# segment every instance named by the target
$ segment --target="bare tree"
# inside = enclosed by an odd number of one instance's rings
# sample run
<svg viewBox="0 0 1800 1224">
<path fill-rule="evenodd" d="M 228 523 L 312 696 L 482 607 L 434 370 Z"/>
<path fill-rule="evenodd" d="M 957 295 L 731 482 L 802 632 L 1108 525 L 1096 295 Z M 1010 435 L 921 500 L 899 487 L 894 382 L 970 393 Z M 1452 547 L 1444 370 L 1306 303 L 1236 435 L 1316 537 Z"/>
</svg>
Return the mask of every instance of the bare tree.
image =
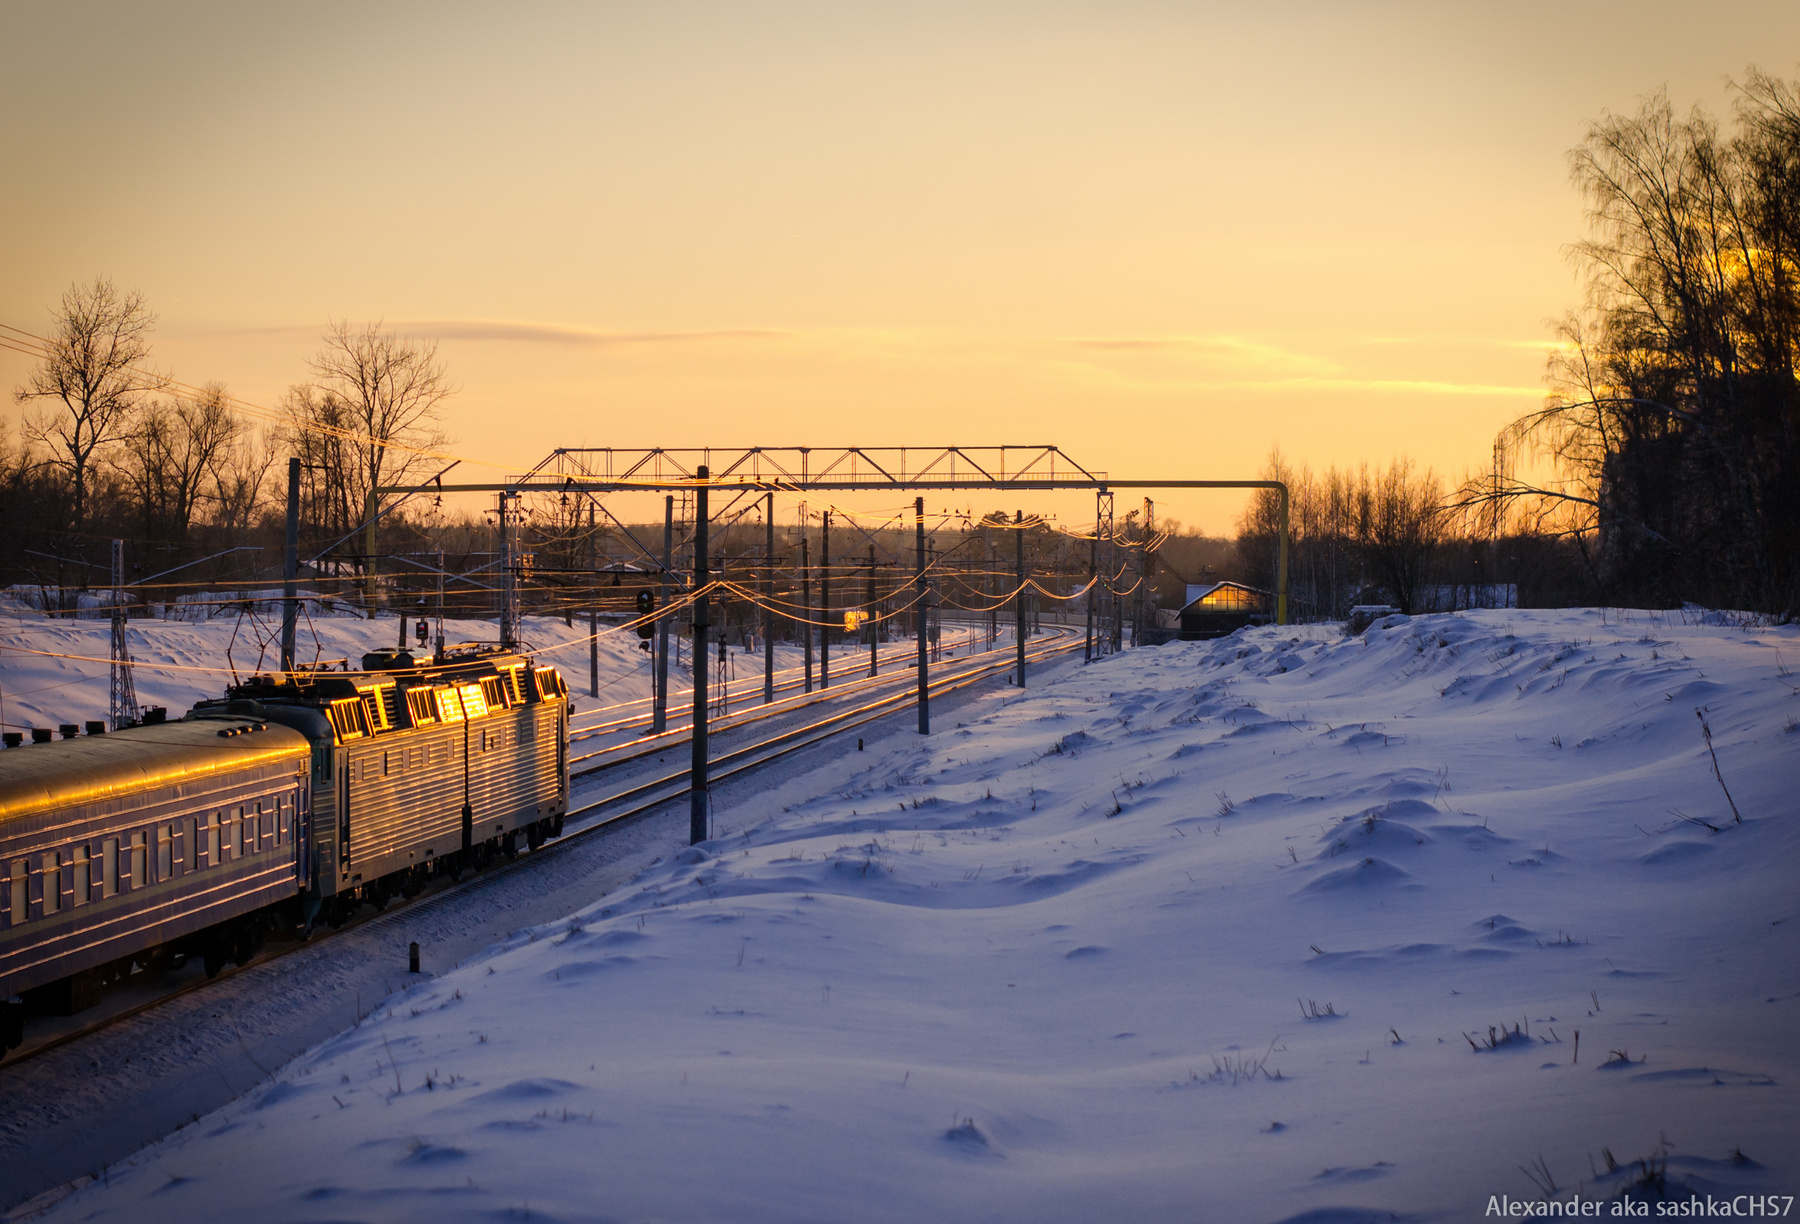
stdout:
<svg viewBox="0 0 1800 1224">
<path fill-rule="evenodd" d="M 305 514 L 309 521 L 333 537 L 350 532 L 363 521 L 366 498 L 377 487 L 421 480 L 436 466 L 434 453 L 448 441 L 440 426 L 440 405 L 454 390 L 437 356 L 435 343 L 393 336 L 375 322 L 358 329 L 342 321 L 330 326 L 312 364 L 313 381 L 290 388 L 282 404 L 289 420 L 284 439 L 302 459 L 307 476 Z M 366 559 L 355 567 L 366 574 Z"/>
<path fill-rule="evenodd" d="M 124 438 L 126 457 L 122 468 L 141 509 L 146 537 L 176 546 L 184 543 L 222 455 L 245 433 L 245 425 L 232 414 L 223 385 L 212 382 L 195 395 L 145 403 Z"/>
<path fill-rule="evenodd" d="M 55 401 L 26 417 L 25 438 L 48 448 L 51 462 L 68 472 L 73 492 L 70 527 L 79 532 L 86 528 L 95 464 L 124 437 L 143 398 L 165 385 L 165 379 L 141 366 L 150 354 L 149 335 L 155 320 L 137 292 L 120 292 L 107 279 L 97 278 L 91 286 L 73 285 L 65 295 L 55 317 L 41 364 L 15 393 L 16 402 Z"/>
<path fill-rule="evenodd" d="M 259 512 L 268 507 L 272 494 L 270 476 L 277 462 L 279 449 L 277 438 L 269 431 L 252 431 L 241 427 L 230 442 L 219 450 L 208 465 L 215 523 L 239 537 L 255 526 Z"/>
<path fill-rule="evenodd" d="M 1417 611 L 1434 555 L 1445 536 L 1444 492 L 1440 481 L 1429 468 L 1418 474 L 1410 458 L 1393 459 L 1386 471 L 1360 478 L 1355 494 L 1356 544 L 1368 572 L 1387 590 L 1404 613 Z"/>
<path fill-rule="evenodd" d="M 1727 138 L 1703 109 L 1679 117 L 1660 91 L 1631 115 L 1604 115 L 1571 154 L 1572 177 L 1589 205 L 1590 238 L 1573 248 L 1587 281 L 1587 306 L 1563 325 L 1564 351 L 1552 358 L 1547 404 L 1514 424 L 1502 440 L 1554 461 L 1554 481 L 1498 480 L 1465 484 L 1460 501 L 1514 501 L 1550 509 L 1561 530 L 1589 556 L 1600 585 L 1613 596 L 1665 603 L 1694 598 L 1794 615 L 1800 601 L 1800 317 L 1800 87 L 1751 70 L 1739 91 L 1736 132 Z"/>
</svg>

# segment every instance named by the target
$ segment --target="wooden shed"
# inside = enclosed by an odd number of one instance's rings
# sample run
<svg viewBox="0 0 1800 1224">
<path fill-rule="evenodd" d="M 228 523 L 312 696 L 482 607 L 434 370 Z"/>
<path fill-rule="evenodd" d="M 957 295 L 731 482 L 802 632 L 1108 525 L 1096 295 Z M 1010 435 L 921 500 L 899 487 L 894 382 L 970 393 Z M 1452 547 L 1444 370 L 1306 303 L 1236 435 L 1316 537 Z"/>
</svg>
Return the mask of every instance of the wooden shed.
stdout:
<svg viewBox="0 0 1800 1224">
<path fill-rule="evenodd" d="M 1208 585 L 1189 586 L 1187 601 L 1179 612 L 1180 640 L 1202 640 L 1225 636 L 1246 625 L 1266 623 L 1269 619 L 1272 600 L 1270 593 L 1235 581 L 1227 580 Z"/>
</svg>

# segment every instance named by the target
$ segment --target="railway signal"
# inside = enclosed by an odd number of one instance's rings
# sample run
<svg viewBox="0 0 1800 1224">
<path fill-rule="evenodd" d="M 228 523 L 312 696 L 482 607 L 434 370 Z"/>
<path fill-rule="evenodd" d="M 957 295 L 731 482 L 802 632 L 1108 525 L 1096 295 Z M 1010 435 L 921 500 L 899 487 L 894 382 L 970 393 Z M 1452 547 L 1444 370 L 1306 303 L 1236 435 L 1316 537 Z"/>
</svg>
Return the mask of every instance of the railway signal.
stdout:
<svg viewBox="0 0 1800 1224">
<path fill-rule="evenodd" d="M 647 641 L 656 635 L 656 626 L 654 621 L 645 619 L 655 612 L 657 604 L 655 592 L 647 589 L 639 591 L 636 596 L 636 609 L 640 622 L 637 626 L 637 636 Z"/>
</svg>

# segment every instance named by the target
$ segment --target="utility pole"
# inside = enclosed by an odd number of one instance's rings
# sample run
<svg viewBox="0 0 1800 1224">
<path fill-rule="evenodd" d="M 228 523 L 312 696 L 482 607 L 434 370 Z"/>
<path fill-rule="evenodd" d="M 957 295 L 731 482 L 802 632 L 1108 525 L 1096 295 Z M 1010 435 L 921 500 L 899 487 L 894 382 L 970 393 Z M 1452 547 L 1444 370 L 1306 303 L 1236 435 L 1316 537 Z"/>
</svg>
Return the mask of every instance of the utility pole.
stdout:
<svg viewBox="0 0 1800 1224">
<path fill-rule="evenodd" d="M 690 794 L 690 845 L 707 840 L 709 818 L 706 675 L 707 671 L 708 599 L 705 593 L 709 581 L 707 572 L 708 488 L 709 471 L 706 465 L 696 467 L 696 496 L 693 625 L 693 710 Z"/>
<path fill-rule="evenodd" d="M 877 675 L 879 638 L 878 633 L 876 567 L 875 547 L 872 542 L 869 549 L 869 572 L 867 592 L 868 618 L 866 630 L 868 634 L 870 647 L 869 675 L 873 677 Z"/>
<path fill-rule="evenodd" d="M 661 734 L 666 730 L 668 685 L 669 647 L 672 617 L 668 611 L 673 545 L 673 519 L 674 495 L 667 495 L 665 499 L 665 526 L 659 608 L 662 613 L 657 620 L 658 644 L 653 686 L 652 734 Z"/>
<path fill-rule="evenodd" d="M 301 459 L 292 456 L 288 462 L 288 485 L 284 566 L 284 593 L 281 647 L 281 666 L 284 672 L 291 672 L 295 666 L 298 609 L 297 602 L 298 531 Z"/>
<path fill-rule="evenodd" d="M 811 604 L 810 575 L 808 555 L 808 542 L 805 532 L 805 517 L 803 513 L 802 518 L 802 534 L 800 542 L 800 603 L 804 661 L 804 692 L 810 694 L 813 690 L 813 626 L 811 616 Z"/>
<path fill-rule="evenodd" d="M 124 595 L 124 541 L 116 538 L 112 543 L 112 614 L 111 621 L 109 714 L 115 731 L 136 725 L 141 719 L 126 635 L 126 621 Z"/>
<path fill-rule="evenodd" d="M 918 729 L 921 736 L 930 734 L 927 647 L 928 590 L 925 576 L 926 562 L 926 549 L 924 519 L 924 500 L 922 496 L 915 499 L 916 551 L 916 570 L 915 583 L 917 638 L 917 687 Z"/>
<path fill-rule="evenodd" d="M 774 702 L 774 644 L 775 613 L 774 606 L 775 580 L 775 544 L 774 495 L 771 491 L 767 496 L 765 506 L 766 544 L 764 594 L 764 651 L 765 657 L 764 704 Z"/>
<path fill-rule="evenodd" d="M 831 628 L 831 608 L 829 578 L 830 574 L 830 511 L 824 511 L 822 516 L 821 555 L 819 574 L 821 623 L 820 636 L 820 688 L 829 689 L 829 636 Z"/>
<path fill-rule="evenodd" d="M 1095 533 L 1090 541 L 1090 580 L 1086 597 L 1086 637 L 1084 663 L 1092 663 L 1094 656 L 1095 599 L 1098 586 L 1098 547 L 1099 525 L 1096 519 Z"/>
<path fill-rule="evenodd" d="M 1015 616 L 1017 685 L 1022 688 L 1026 684 L 1025 667 L 1025 641 L 1027 634 L 1025 591 L 1026 570 L 1025 553 L 1025 534 L 1022 511 L 1015 511 L 1016 562 L 1017 592 L 1015 596 Z"/>
<path fill-rule="evenodd" d="M 508 505 L 509 493 L 503 490 L 498 496 L 499 525 L 503 563 L 502 605 L 500 620 L 500 636 L 502 648 L 516 648 L 518 635 L 518 563 L 510 513 Z M 373 614 L 373 605 L 371 601 L 371 617 Z"/>
<path fill-rule="evenodd" d="M 992 529 L 984 525 L 983 531 L 986 557 L 986 570 L 983 581 L 984 592 L 990 598 L 988 643 L 990 648 L 997 642 L 999 601 L 997 597 L 999 582 L 997 575 L 998 560 L 996 547 L 993 542 Z"/>
<path fill-rule="evenodd" d="M 597 597 L 592 588 L 593 576 L 590 572 L 589 644 L 590 664 L 590 696 L 595 698 L 599 696 L 598 617 Z M 593 572 L 597 560 L 594 540 L 595 520 L 595 506 L 590 496 L 588 504 L 588 524 L 587 541 L 588 569 Z"/>
<path fill-rule="evenodd" d="M 444 550 L 440 548 L 436 555 L 436 566 L 438 573 L 438 583 L 436 607 L 436 631 L 434 647 L 434 662 L 442 663 L 444 659 L 446 640 L 444 627 L 445 581 L 445 557 Z"/>
</svg>

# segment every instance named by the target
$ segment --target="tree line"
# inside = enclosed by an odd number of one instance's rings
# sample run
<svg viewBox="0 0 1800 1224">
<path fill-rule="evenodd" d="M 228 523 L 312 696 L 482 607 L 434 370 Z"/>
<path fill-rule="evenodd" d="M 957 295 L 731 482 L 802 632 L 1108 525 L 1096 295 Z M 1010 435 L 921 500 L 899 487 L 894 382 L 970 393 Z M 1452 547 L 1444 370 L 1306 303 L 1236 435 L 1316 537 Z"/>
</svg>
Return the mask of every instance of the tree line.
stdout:
<svg viewBox="0 0 1800 1224">
<path fill-rule="evenodd" d="M 1381 599 L 1409 611 L 1502 584 L 1528 604 L 1607 603 L 1665 607 L 1689 602 L 1791 619 L 1800 613 L 1800 210 L 1800 86 L 1751 68 L 1737 84 L 1729 131 L 1702 107 L 1678 116 L 1664 92 L 1653 93 L 1632 115 L 1604 114 L 1569 155 L 1572 181 L 1588 205 L 1589 235 L 1570 249 L 1583 277 L 1584 304 L 1561 319 L 1546 370 L 1549 392 L 1542 407 L 1514 421 L 1496 440 L 1493 462 L 1448 488 L 1440 476 L 1400 457 L 1384 469 L 1312 473 L 1273 455 L 1263 476 L 1288 482 L 1292 492 L 1291 596 L 1302 615 L 1341 617 L 1352 603 Z M 1239 566 L 1253 583 L 1273 589 L 1278 498 L 1267 491 L 1255 497 L 1239 524 Z"/>
<path fill-rule="evenodd" d="M 311 574 L 360 581 L 366 561 L 342 544 L 364 517 L 365 497 L 377 485 L 415 481 L 430 473 L 434 453 L 448 442 L 440 425 L 441 406 L 453 390 L 433 345 L 395 336 L 378 325 L 330 324 L 307 372 L 259 422 L 218 383 L 188 386 L 155 366 L 152 341 L 156 317 L 142 297 L 102 279 L 71 286 L 53 312 L 47 335 L 31 346 L 38 361 L 13 396 L 22 410 L 18 438 L 0 429 L 0 566 L 8 585 L 27 587 L 48 611 L 71 612 L 96 601 L 91 592 L 110 587 L 110 541 L 125 538 L 134 601 L 172 600 L 184 590 L 249 588 L 281 580 L 288 455 L 301 458 L 302 552 L 325 554 Z"/>
</svg>

